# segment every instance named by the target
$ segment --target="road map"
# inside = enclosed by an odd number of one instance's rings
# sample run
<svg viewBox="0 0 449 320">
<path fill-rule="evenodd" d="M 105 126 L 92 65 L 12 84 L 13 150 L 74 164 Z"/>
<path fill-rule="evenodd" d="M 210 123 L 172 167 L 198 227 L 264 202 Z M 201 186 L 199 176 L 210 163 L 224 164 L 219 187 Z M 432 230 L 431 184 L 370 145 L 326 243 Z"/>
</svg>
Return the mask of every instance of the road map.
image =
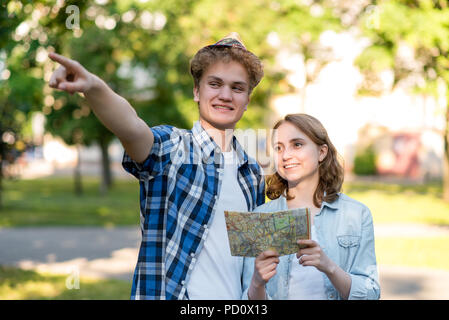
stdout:
<svg viewBox="0 0 449 320">
<path fill-rule="evenodd" d="M 296 241 L 300 239 L 310 239 L 311 231 L 311 223 L 310 210 L 306 208 L 275 212 L 267 213 L 225 211 L 225 216 L 229 242 L 232 256 L 256 257 L 263 251 L 270 249 L 277 251 L 281 256 L 298 252 L 299 246 Z"/>
</svg>

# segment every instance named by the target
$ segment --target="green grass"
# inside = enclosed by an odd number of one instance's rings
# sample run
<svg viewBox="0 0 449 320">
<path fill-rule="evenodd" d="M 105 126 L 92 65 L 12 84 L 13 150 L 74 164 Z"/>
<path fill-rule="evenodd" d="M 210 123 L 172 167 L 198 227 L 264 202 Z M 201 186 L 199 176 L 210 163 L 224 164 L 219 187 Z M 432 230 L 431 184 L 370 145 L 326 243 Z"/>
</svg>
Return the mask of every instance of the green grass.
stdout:
<svg viewBox="0 0 449 320">
<path fill-rule="evenodd" d="M 139 225 L 139 185 L 137 180 L 116 180 L 112 188 L 107 195 L 102 196 L 99 191 L 100 180 L 96 178 L 83 177 L 83 184 L 84 192 L 81 197 L 74 194 L 73 180 L 69 178 L 59 178 L 11 181 L 5 181 L 3 195 L 3 207 L 0 211 L 0 226 L 5 227 L 28 226 L 48 226 L 67 225 L 72 226 L 77 225 L 82 226 L 93 225 L 98 226 Z"/>
<path fill-rule="evenodd" d="M 446 270 L 449 271 L 449 235 L 445 236 L 422 238 L 400 238 L 396 237 L 376 238 L 375 241 L 377 260 L 378 265 L 391 265 L 404 266 L 423 267 Z"/>
<path fill-rule="evenodd" d="M 61 178 L 9 181 L 4 182 L 3 202 L 4 206 L 0 211 L 0 227 L 29 226 L 86 225 L 103 226 L 138 225 L 139 221 L 139 185 L 137 180 L 116 180 L 114 186 L 107 195 L 101 196 L 99 190 L 99 179 L 83 177 L 84 195 L 77 197 L 73 191 L 73 179 L 69 177 Z M 373 215 L 374 223 L 418 223 L 442 225 L 449 225 L 449 203 L 445 203 L 441 198 L 443 188 L 438 184 L 413 185 L 407 186 L 395 184 L 375 183 L 345 183 L 343 190 L 346 194 L 365 204 L 370 208 Z"/>
<path fill-rule="evenodd" d="M 343 191 L 349 196 L 363 203 L 369 207 L 373 216 L 374 223 L 418 223 L 440 225 L 449 225 L 449 203 L 442 201 L 442 186 L 438 184 L 412 185 L 408 186 L 395 184 L 373 183 L 345 183 Z"/>
<path fill-rule="evenodd" d="M 114 186 L 107 195 L 101 196 L 99 190 L 99 179 L 83 177 L 84 195 L 79 198 L 73 193 L 73 178 L 59 178 L 13 181 L 5 181 L 3 197 L 4 206 L 0 211 L 0 227 L 82 225 L 104 226 L 139 225 L 139 185 L 137 180 L 116 180 Z M 441 198 L 442 194 L 442 184 L 405 185 L 381 183 L 351 182 L 344 185 L 343 191 L 351 197 L 367 205 L 371 210 L 375 224 L 388 223 L 418 223 L 438 225 L 449 225 L 449 203 L 445 203 Z M 422 267 L 426 267 L 449 270 L 449 236 L 424 238 L 402 238 L 398 237 L 376 238 L 376 249 L 378 264 Z M 17 276 L 12 270 L 5 276 L 5 270 L 0 268 L 0 298 L 9 290 L 8 296 L 20 299 L 49 298 L 66 299 L 78 299 L 83 290 L 94 292 L 86 294 L 95 299 L 98 282 L 85 281 L 80 290 L 66 290 L 64 283 L 56 285 L 63 278 L 56 276 L 17 271 Z M 39 287 L 47 288 L 49 294 L 33 296 L 32 282 L 40 283 Z M 129 298 L 129 289 L 125 289 L 126 294 L 114 294 L 113 299 L 120 297 Z M 9 287 L 5 287 L 3 278 L 9 280 Z M 119 292 L 122 284 L 117 284 Z"/>
<path fill-rule="evenodd" d="M 100 280 L 81 277 L 79 280 L 79 289 L 73 286 L 71 279 L 67 280 L 67 276 L 35 272 L 36 271 L 25 270 L 9 267 L 4 267 L 0 266 L 0 300 L 8 299 L 9 300 L 55 300 L 108 300 L 112 299 L 117 300 L 129 300 L 131 291 L 131 283 L 126 281 L 114 280 Z"/>
</svg>

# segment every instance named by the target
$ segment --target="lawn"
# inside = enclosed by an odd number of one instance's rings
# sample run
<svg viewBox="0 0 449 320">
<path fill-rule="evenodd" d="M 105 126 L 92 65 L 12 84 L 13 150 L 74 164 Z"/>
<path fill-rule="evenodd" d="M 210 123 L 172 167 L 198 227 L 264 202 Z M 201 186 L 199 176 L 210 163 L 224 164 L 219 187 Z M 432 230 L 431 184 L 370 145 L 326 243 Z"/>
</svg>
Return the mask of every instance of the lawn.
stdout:
<svg viewBox="0 0 449 320">
<path fill-rule="evenodd" d="M 372 212 L 373 218 L 375 224 L 386 223 L 418 223 L 440 225 L 449 225 L 449 203 L 442 201 L 442 186 L 438 184 L 410 185 L 406 186 L 397 184 L 373 183 L 346 183 L 343 188 L 344 193 L 368 206 Z"/>
<path fill-rule="evenodd" d="M 91 300 L 108 300 L 112 299 L 117 300 L 129 300 L 131 291 L 131 282 L 116 280 L 100 280 L 81 277 L 78 285 L 66 276 L 43 273 L 39 273 L 34 271 L 0 266 L 0 301 L 5 299 L 12 300 L 80 300 L 86 299 Z"/>
<path fill-rule="evenodd" d="M 99 226 L 138 225 L 139 221 L 139 185 L 137 180 L 117 180 L 107 195 L 102 196 L 99 191 L 99 179 L 86 176 L 83 180 L 84 195 L 80 196 L 74 195 L 72 178 L 56 178 L 29 180 L 4 181 L 3 207 L 0 211 L 0 226 L 4 227 L 27 226 L 55 226 L 59 225 L 78 226 L 94 225 Z"/>
<path fill-rule="evenodd" d="M 375 238 L 376 253 L 376 257 L 378 265 L 385 265 L 408 266 L 439 269 L 449 271 L 449 235 L 445 236 L 412 238 L 386 237 L 385 238 Z"/>
<path fill-rule="evenodd" d="M 59 178 L 12 181 L 5 181 L 3 198 L 4 206 L 0 211 L 0 226 L 6 227 L 23 226 L 89 225 L 102 226 L 135 225 L 139 224 L 139 183 L 135 180 L 116 180 L 114 186 L 107 195 L 101 196 L 99 190 L 99 179 L 85 177 L 83 181 L 85 194 L 79 197 L 73 193 L 73 182 L 71 178 Z M 436 184 L 416 185 L 407 186 L 394 184 L 370 183 L 345 183 L 343 191 L 348 195 L 365 204 L 370 208 L 373 215 L 374 223 L 418 223 L 444 225 L 449 225 L 449 204 L 441 200 L 442 187 Z"/>
<path fill-rule="evenodd" d="M 5 181 L 3 198 L 4 206 L 0 213 L 0 227 L 33 226 L 86 226 L 90 225 L 103 226 L 139 225 L 139 186 L 136 180 L 116 180 L 114 186 L 107 195 L 101 196 L 99 192 L 99 179 L 83 178 L 85 195 L 79 197 L 73 194 L 73 182 L 71 178 L 53 178 L 49 179 Z M 449 225 L 449 205 L 441 200 L 442 189 L 440 185 L 432 184 L 410 186 L 376 183 L 345 183 L 344 188 L 345 193 L 367 205 L 371 210 L 375 224 L 392 223 L 415 223 Z M 66 289 L 66 276 L 47 274 L 0 266 L 0 299 L 129 299 L 131 283 L 117 280 L 97 280 L 84 278 L 80 278 L 80 289 Z M 449 271 L 449 236 L 417 238 L 384 237 L 376 238 L 376 247 L 377 261 L 379 265 L 392 265 L 435 268 Z"/>
</svg>

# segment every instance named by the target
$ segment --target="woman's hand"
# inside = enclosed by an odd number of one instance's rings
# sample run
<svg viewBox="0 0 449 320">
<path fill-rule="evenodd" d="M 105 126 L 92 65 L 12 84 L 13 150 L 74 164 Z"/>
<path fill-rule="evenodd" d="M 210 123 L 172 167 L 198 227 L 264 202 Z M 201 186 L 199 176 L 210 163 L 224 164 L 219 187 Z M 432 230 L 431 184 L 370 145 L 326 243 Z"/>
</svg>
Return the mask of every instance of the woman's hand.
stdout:
<svg viewBox="0 0 449 320">
<path fill-rule="evenodd" d="M 48 85 L 53 88 L 65 91 L 71 94 L 78 92 L 86 93 L 88 91 L 93 87 L 94 76 L 90 73 L 78 62 L 70 59 L 58 54 L 54 53 L 50 53 L 49 58 L 56 62 L 58 62 L 60 65 L 52 75 Z"/>
<path fill-rule="evenodd" d="M 265 285 L 276 273 L 276 268 L 279 262 L 279 254 L 272 250 L 266 250 L 259 255 L 255 260 L 255 264 L 254 271 L 250 286 L 248 293 L 248 297 L 251 299 L 265 299 Z"/>
<path fill-rule="evenodd" d="M 312 240 L 298 240 L 297 243 L 301 245 L 307 245 L 307 248 L 301 249 L 298 251 L 297 256 L 301 265 L 306 266 L 314 266 L 320 271 L 326 274 L 331 282 L 338 291 L 343 299 L 348 299 L 350 293 L 352 281 L 350 275 L 333 262 L 323 251 L 317 242 Z"/>
<path fill-rule="evenodd" d="M 323 251 L 320 246 L 316 241 L 312 240 L 298 240 L 297 243 L 301 245 L 307 245 L 307 248 L 300 249 L 296 255 L 299 260 L 299 263 L 304 266 L 315 266 L 318 270 L 327 274 L 331 274 L 335 269 L 335 265 L 332 260 L 328 258 L 326 254 Z"/>
</svg>

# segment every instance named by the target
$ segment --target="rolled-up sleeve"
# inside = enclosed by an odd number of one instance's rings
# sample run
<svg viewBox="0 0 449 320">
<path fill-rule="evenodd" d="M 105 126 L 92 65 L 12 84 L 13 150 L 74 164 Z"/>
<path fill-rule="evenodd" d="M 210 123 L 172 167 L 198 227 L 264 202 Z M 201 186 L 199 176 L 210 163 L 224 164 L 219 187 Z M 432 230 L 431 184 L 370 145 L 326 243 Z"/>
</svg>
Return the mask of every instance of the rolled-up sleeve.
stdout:
<svg viewBox="0 0 449 320">
<path fill-rule="evenodd" d="M 147 157 L 141 164 L 132 159 L 125 151 L 122 162 L 123 168 L 138 179 L 143 180 L 149 177 L 154 177 L 162 173 L 163 169 L 167 163 L 169 163 L 172 148 L 179 143 L 179 135 L 174 131 L 172 126 L 164 125 L 150 128 L 154 137 L 154 141 L 151 149 Z"/>
<path fill-rule="evenodd" d="M 365 207 L 362 213 L 362 231 L 359 250 L 358 251 L 354 262 L 350 271 L 351 281 L 352 279 L 350 293 L 348 299 L 353 300 L 366 299 L 375 300 L 380 298 L 380 289 L 376 259 L 373 221 L 371 213 L 369 209 Z"/>
</svg>

